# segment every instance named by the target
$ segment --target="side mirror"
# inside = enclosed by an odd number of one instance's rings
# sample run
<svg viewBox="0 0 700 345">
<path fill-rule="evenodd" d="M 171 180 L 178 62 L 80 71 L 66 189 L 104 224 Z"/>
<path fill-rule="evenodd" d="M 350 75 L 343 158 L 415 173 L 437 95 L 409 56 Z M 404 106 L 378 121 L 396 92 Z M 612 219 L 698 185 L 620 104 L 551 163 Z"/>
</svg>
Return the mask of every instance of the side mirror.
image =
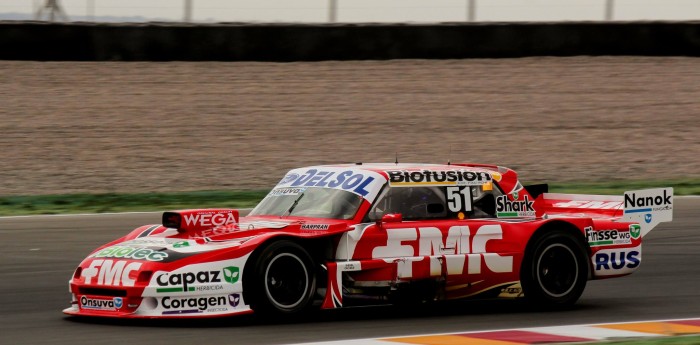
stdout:
<svg viewBox="0 0 700 345">
<path fill-rule="evenodd" d="M 387 214 L 384 214 L 381 219 L 381 220 L 377 221 L 377 225 L 381 227 L 382 223 L 393 223 L 402 222 L 402 215 L 399 213 L 393 214 L 395 213 L 391 213 Z"/>
</svg>

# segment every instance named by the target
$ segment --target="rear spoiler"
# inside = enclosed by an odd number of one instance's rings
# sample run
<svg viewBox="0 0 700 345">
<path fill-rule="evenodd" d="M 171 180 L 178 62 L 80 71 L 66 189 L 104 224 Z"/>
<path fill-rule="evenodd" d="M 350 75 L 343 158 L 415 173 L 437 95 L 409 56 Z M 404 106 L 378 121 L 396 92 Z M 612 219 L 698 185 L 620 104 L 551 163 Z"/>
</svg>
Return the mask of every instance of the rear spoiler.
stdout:
<svg viewBox="0 0 700 345">
<path fill-rule="evenodd" d="M 535 200 L 535 207 L 538 216 L 549 218 L 566 217 L 609 218 L 616 218 L 624 222 L 639 223 L 642 236 L 645 235 L 661 222 L 667 222 L 672 220 L 673 203 L 673 188 L 659 188 L 633 191 L 626 191 L 623 196 L 548 193 L 543 193 Z"/>
</svg>

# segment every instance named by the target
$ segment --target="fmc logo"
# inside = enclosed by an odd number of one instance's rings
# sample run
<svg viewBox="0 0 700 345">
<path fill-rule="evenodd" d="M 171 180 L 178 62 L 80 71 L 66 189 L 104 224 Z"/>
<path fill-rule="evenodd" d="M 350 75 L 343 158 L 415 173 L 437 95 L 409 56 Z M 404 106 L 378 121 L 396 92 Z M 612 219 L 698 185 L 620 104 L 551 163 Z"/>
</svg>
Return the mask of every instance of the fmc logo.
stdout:
<svg viewBox="0 0 700 345">
<path fill-rule="evenodd" d="M 88 267 L 82 270 L 81 275 L 84 278 L 85 284 L 112 285 L 115 286 L 134 286 L 135 279 L 132 276 L 132 272 L 138 271 L 143 263 L 135 262 L 108 260 L 99 260 L 93 260 Z M 93 278 L 97 277 L 97 281 L 93 283 Z"/>
</svg>

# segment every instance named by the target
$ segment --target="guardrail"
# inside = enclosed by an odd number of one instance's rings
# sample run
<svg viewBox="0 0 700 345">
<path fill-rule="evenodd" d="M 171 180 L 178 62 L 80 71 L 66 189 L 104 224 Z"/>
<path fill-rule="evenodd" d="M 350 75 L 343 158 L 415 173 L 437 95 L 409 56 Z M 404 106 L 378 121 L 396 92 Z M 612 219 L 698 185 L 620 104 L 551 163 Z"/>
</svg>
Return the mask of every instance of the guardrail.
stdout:
<svg viewBox="0 0 700 345">
<path fill-rule="evenodd" d="M 197 61 L 208 60 L 231 61 L 307 61 L 330 60 L 497 58 L 534 56 L 619 55 L 684 56 L 700 56 L 700 22 L 642 22 L 492 23 L 486 24 L 452 23 L 419 25 L 397 24 L 317 25 L 297 24 L 208 24 L 196 25 L 157 23 L 135 24 L 103 24 L 85 23 L 53 24 L 38 22 L 1 22 L 0 30 L 0 60 L 73 60 L 94 61 L 110 60 Z"/>
</svg>

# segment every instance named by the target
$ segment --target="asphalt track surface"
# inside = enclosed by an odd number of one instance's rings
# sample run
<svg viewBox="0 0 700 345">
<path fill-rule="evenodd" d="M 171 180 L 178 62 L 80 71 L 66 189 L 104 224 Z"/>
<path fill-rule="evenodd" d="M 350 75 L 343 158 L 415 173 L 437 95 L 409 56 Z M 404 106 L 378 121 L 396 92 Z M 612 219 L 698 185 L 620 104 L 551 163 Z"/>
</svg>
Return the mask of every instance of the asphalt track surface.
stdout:
<svg viewBox="0 0 700 345">
<path fill-rule="evenodd" d="M 637 273 L 624 278 L 589 282 L 584 295 L 573 310 L 554 312 L 534 311 L 514 301 L 441 303 L 413 308 L 377 307 L 323 311 L 307 318 L 284 322 L 264 320 L 250 316 L 235 317 L 217 320 L 161 321 L 88 320 L 64 316 L 60 311 L 69 305 L 67 282 L 77 264 L 94 248 L 127 232 L 138 225 L 158 222 L 161 215 L 152 213 L 75 216 L 49 216 L 0 218 L 0 299 L 0 344 L 70 344 L 79 343 L 104 344 L 155 343 L 180 344 L 277 344 L 388 336 L 572 324 L 700 317 L 700 237 L 700 198 L 675 199 L 675 220 L 671 223 L 663 223 L 646 237 L 643 249 L 643 262 Z"/>
</svg>

